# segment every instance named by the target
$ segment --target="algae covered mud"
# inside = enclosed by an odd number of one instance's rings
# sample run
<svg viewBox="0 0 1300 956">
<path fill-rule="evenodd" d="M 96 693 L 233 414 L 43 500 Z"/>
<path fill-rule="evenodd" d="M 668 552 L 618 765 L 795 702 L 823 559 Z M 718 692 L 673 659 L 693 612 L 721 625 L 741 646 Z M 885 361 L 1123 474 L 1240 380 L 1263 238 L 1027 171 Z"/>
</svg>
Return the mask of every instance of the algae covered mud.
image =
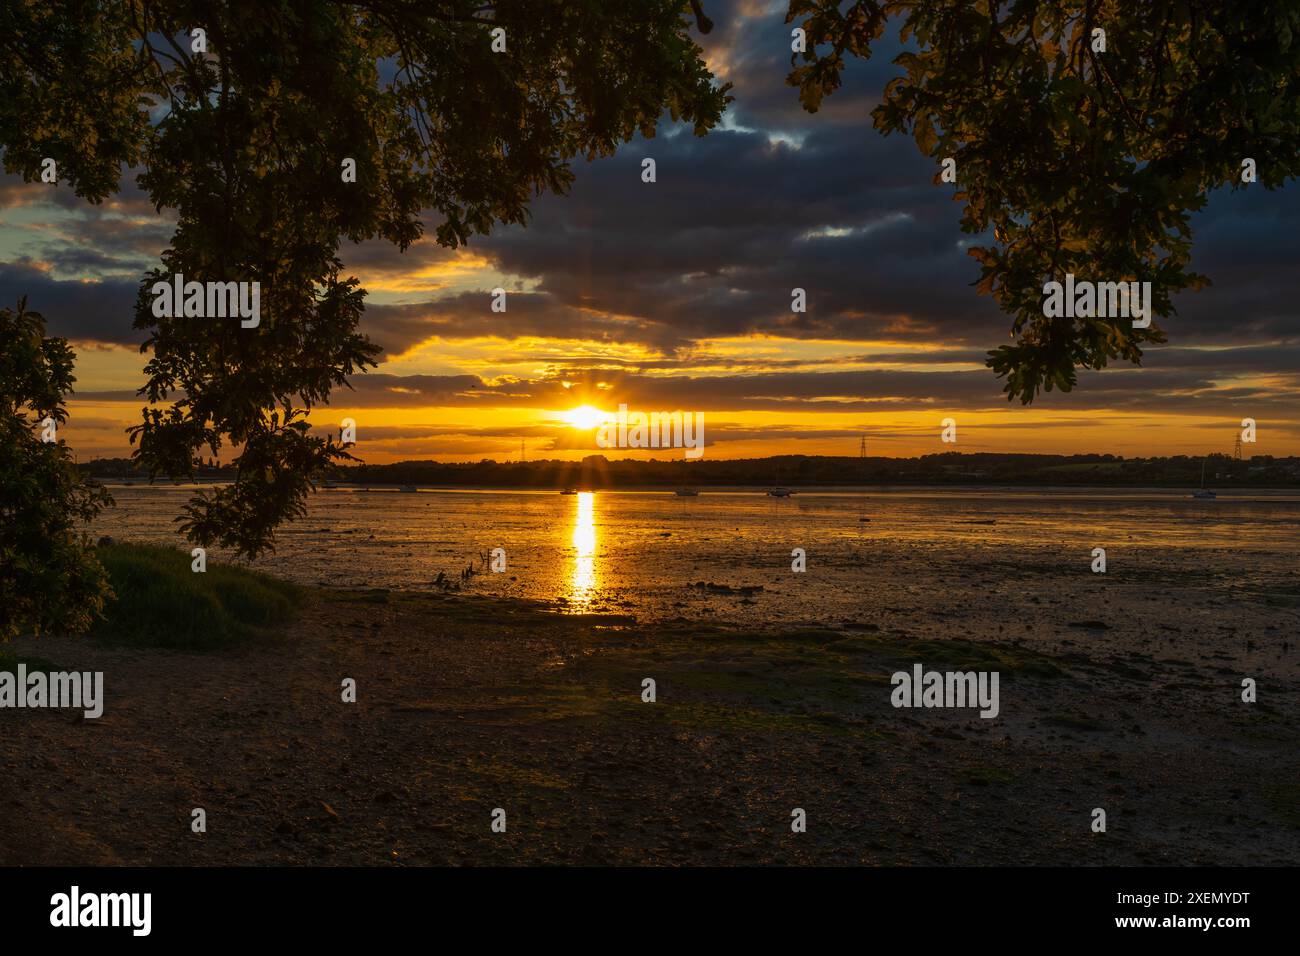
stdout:
<svg viewBox="0 0 1300 956">
<path fill-rule="evenodd" d="M 630 625 L 623 615 L 559 614 L 527 601 L 457 593 L 312 590 L 286 635 L 215 653 L 128 647 L 82 638 L 42 639 L 38 649 L 60 664 L 109 674 L 103 720 L 72 722 L 60 711 L 29 711 L 19 734 L 13 711 L 0 711 L 0 761 L 10 782 L 11 812 L 0 815 L 0 864 L 328 865 L 551 864 L 1294 864 L 1300 857 L 1298 682 L 1282 635 L 1229 640 L 1212 628 L 1159 632 L 1142 648 L 1111 648 L 1080 631 L 1072 647 L 1045 654 L 1025 631 L 970 639 L 948 625 L 921 632 L 895 612 L 881 612 L 874 627 L 748 629 L 697 624 Z M 988 720 L 974 708 L 897 708 L 890 678 L 920 661 L 942 672 L 998 672 L 1000 713 Z M 1033 624 L 1044 587 L 1003 611 Z M 1241 674 L 1260 676 L 1259 703 L 1239 703 Z M 356 681 L 355 703 L 339 703 L 342 675 Z M 209 829 L 191 832 L 191 808 L 205 808 Z M 1097 808 L 1108 814 L 1105 834 L 1092 830 Z M 654 679 L 655 702 L 646 702 L 646 677 Z M 490 828 L 499 809 L 509 826 Z"/>
</svg>

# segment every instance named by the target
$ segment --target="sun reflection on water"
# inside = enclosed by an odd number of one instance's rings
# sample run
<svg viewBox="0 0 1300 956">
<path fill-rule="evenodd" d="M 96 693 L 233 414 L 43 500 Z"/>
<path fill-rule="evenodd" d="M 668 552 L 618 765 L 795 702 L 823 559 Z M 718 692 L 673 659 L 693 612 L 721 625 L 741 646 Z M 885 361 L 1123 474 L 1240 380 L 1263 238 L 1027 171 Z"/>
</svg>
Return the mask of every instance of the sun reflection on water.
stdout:
<svg viewBox="0 0 1300 956">
<path fill-rule="evenodd" d="M 595 566 L 596 532 L 594 518 L 594 493 L 581 491 L 577 496 L 572 535 L 572 544 L 574 551 L 574 562 L 570 583 L 569 608 L 575 611 L 585 611 L 592 603 L 597 585 L 597 576 Z"/>
</svg>

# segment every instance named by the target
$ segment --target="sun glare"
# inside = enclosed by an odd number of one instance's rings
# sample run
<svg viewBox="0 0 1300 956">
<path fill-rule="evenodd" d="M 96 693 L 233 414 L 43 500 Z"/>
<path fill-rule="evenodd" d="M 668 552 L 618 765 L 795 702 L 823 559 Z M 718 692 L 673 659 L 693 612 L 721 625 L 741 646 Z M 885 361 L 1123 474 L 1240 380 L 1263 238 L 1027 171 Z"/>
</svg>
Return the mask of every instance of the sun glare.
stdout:
<svg viewBox="0 0 1300 956">
<path fill-rule="evenodd" d="M 582 405 L 562 413 L 563 420 L 573 428 L 584 430 L 593 429 L 598 427 L 610 419 L 610 414 L 588 405 Z"/>
</svg>

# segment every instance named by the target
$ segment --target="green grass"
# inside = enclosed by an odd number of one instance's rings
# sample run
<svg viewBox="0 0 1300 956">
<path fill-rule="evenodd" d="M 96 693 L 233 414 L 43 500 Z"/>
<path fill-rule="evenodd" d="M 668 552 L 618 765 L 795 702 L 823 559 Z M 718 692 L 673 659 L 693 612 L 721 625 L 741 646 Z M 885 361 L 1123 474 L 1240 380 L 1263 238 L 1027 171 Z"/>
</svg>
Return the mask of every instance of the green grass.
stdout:
<svg viewBox="0 0 1300 956">
<path fill-rule="evenodd" d="M 600 713 L 588 717 L 621 720 L 658 713 L 674 725 L 693 730 L 878 738 L 889 735 L 877 719 L 890 713 L 891 673 L 921 661 L 929 668 L 1000 671 L 1004 680 L 1069 680 L 1072 675 L 1044 655 L 1023 647 L 958 640 L 924 641 L 907 636 L 865 635 L 823 628 L 759 631 L 695 624 L 678 626 L 665 624 L 641 632 L 635 629 L 590 634 L 584 645 L 592 652 L 568 666 L 563 679 L 575 681 L 575 693 L 600 703 Z M 659 710 L 638 703 L 642 679 L 655 677 L 659 699 L 672 705 Z M 977 782 L 997 783 L 996 773 Z"/>
<path fill-rule="evenodd" d="M 38 671 L 47 672 L 60 670 L 57 665 L 43 658 L 26 655 L 15 654 L 12 650 L 0 647 L 0 672 L 16 673 L 16 669 L 19 664 L 25 664 L 29 672 Z"/>
<path fill-rule="evenodd" d="M 1059 713 L 1049 715 L 1043 718 L 1045 723 L 1062 728 L 1087 732 L 1102 732 L 1108 729 L 1107 725 L 1097 720 L 1088 717 L 1070 714 Z"/>
<path fill-rule="evenodd" d="M 1292 782 L 1279 782 L 1265 784 L 1259 789 L 1267 802 L 1283 819 L 1289 826 L 1300 828 L 1300 784 Z"/>
<path fill-rule="evenodd" d="M 351 591 L 347 590 L 326 592 L 329 599 L 343 603 L 354 603 L 387 604 L 391 603 L 391 592 L 386 589 L 368 589 Z"/>
<path fill-rule="evenodd" d="M 858 638 L 841 646 L 843 650 L 855 652 L 902 664 L 921 662 L 926 668 L 940 668 L 958 670 L 997 670 L 1007 679 L 1021 676 L 1045 679 L 1057 679 L 1069 676 L 1051 657 L 1027 648 L 1003 643 L 984 643 L 954 639 L 932 640 L 876 636 Z"/>
<path fill-rule="evenodd" d="M 988 786 L 1008 784 L 1013 783 L 1015 779 L 1014 775 L 1009 771 L 1001 768 L 985 765 L 977 764 L 965 768 L 964 775 L 967 782 L 977 786 Z"/>
<path fill-rule="evenodd" d="M 302 591 L 293 584 L 242 568 L 208 562 L 206 572 L 193 572 L 189 553 L 179 549 L 140 544 L 120 543 L 99 548 L 97 553 L 107 571 L 116 597 L 105 608 L 105 619 L 90 631 L 93 638 L 138 645 L 186 648 L 209 648 L 276 633 L 292 616 Z"/>
</svg>

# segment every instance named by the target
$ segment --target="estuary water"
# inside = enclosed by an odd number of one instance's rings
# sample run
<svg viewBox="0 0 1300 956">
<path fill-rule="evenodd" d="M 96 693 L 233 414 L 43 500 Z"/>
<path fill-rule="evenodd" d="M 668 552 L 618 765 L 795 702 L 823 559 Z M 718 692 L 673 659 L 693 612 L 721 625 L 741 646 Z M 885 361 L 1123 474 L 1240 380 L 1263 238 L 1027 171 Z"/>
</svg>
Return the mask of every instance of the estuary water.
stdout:
<svg viewBox="0 0 1300 956">
<path fill-rule="evenodd" d="M 1031 590 L 1047 598 L 1103 580 L 1115 588 L 1163 589 L 1167 597 L 1188 586 L 1268 596 L 1300 594 L 1300 494 L 1220 491 L 1218 500 L 1192 500 L 1186 491 L 884 488 L 802 491 L 789 498 L 769 498 L 761 489 L 701 490 L 699 497 L 678 497 L 670 491 L 549 492 L 508 490 L 332 488 L 312 496 L 307 517 L 279 531 L 276 552 L 251 566 L 304 584 L 354 588 L 435 589 L 439 573 L 464 591 L 518 596 L 548 602 L 558 611 L 630 614 L 641 620 L 704 620 L 753 625 L 867 624 L 873 608 L 927 609 L 939 617 L 985 601 L 1013 602 Z M 96 522 L 94 534 L 187 547 L 173 521 L 197 486 L 108 485 L 117 503 Z M 494 548 L 505 549 L 505 572 L 493 574 L 485 564 Z M 1106 575 L 1095 574 L 1096 549 L 1105 549 Z M 794 571 L 802 548 L 807 571 Z M 468 566 L 479 572 L 461 582 Z"/>
</svg>

